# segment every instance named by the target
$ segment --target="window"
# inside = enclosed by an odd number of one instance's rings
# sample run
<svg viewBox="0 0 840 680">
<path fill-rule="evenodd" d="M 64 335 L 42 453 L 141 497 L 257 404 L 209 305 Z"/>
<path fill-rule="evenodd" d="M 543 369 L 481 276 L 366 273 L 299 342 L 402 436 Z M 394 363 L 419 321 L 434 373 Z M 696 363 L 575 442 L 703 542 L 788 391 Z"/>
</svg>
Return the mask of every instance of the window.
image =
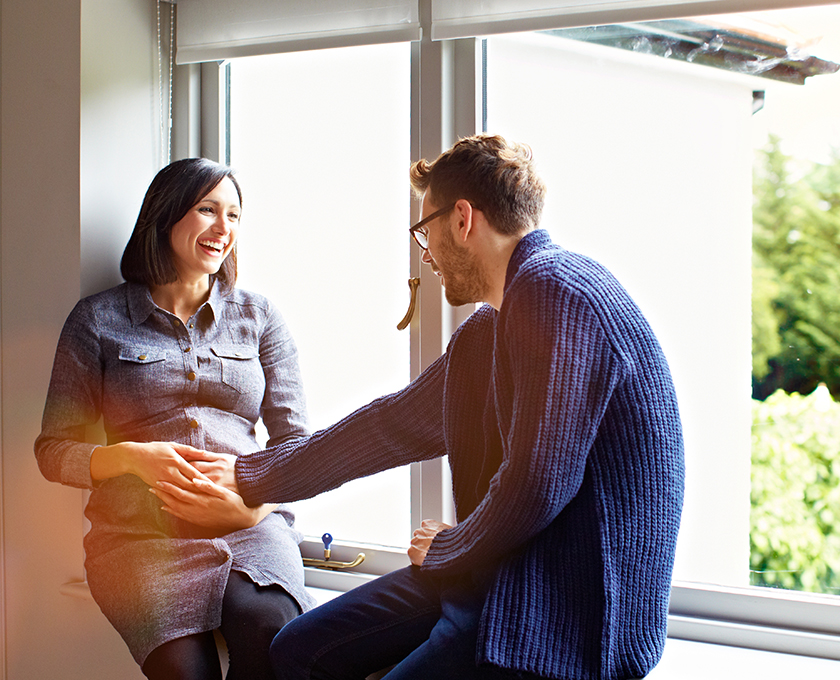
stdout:
<svg viewBox="0 0 840 680">
<path fill-rule="evenodd" d="M 236 59 L 230 64 L 230 158 L 244 189 L 243 228 L 239 242 L 240 286 L 262 292 L 278 304 L 296 339 L 313 430 L 326 427 L 375 398 L 406 386 L 410 376 L 409 334 L 395 329 L 408 304 L 409 243 L 402 227 L 410 218 L 405 177 L 409 161 L 409 47 L 408 43 L 332 49 Z M 353 482 L 315 499 L 294 503 L 299 529 L 312 538 L 329 531 L 337 540 L 406 547 L 411 536 L 409 468 L 401 468 Z"/>
</svg>

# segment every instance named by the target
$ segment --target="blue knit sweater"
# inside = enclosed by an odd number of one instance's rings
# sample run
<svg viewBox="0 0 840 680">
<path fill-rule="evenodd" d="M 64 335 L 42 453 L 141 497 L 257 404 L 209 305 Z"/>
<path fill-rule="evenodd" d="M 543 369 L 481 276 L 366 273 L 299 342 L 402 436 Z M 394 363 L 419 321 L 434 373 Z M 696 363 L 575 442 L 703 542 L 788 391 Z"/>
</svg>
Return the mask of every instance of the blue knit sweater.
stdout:
<svg viewBox="0 0 840 680">
<path fill-rule="evenodd" d="M 449 454 L 458 524 L 435 537 L 422 568 L 430 573 L 452 574 L 492 567 L 495 576 L 484 608 L 477 659 L 504 667 L 567 680 L 607 680 L 643 676 L 659 661 L 665 640 L 670 582 L 683 496 L 684 461 L 680 419 L 669 369 L 660 347 L 643 315 L 614 277 L 598 263 L 552 244 L 546 231 L 538 230 L 521 239 L 509 263 L 501 310 L 483 306 L 458 329 L 444 355 L 402 391 L 375 401 L 334 425 L 307 438 L 237 459 L 237 479 L 246 502 L 290 501 L 314 495 L 354 478 L 413 461 Z"/>
</svg>

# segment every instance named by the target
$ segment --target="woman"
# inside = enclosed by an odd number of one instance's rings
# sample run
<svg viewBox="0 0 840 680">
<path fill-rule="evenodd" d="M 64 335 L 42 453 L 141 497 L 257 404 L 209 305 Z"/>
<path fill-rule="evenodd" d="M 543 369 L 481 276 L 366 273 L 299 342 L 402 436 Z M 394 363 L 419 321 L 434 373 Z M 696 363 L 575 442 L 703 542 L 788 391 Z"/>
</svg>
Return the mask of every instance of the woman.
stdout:
<svg viewBox="0 0 840 680">
<path fill-rule="evenodd" d="M 81 300 L 70 315 L 60 336 L 41 431 L 34 448 L 39 465 L 47 480 L 92 490 L 86 512 L 92 526 L 85 538 L 87 580 L 94 599 L 123 638 L 147 677 L 170 680 L 222 678 L 212 631 L 218 628 L 227 642 L 230 662 L 228 680 L 273 678 L 267 652 L 274 634 L 289 620 L 314 604 L 304 588 L 298 535 L 290 512 L 275 506 L 247 508 L 237 494 L 213 501 L 214 528 L 199 527 L 176 517 L 164 507 L 166 482 L 184 486 L 200 474 L 178 454 L 178 445 L 243 454 L 256 450 L 255 424 L 262 416 L 272 444 L 307 434 L 305 408 L 295 345 L 279 313 L 261 296 L 234 289 L 241 191 L 230 169 L 202 158 L 172 162 L 157 175 L 149 188 L 120 266 L 127 283 Z M 109 443 L 99 447 L 86 438 L 86 429 L 102 418 Z"/>
</svg>

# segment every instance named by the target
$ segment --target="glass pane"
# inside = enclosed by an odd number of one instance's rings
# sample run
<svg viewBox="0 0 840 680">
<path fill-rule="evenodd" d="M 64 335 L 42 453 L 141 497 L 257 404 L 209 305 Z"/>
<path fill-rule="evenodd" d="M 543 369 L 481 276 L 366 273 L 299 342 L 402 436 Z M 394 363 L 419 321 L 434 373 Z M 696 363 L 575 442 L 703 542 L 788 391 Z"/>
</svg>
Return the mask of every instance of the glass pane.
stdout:
<svg viewBox="0 0 840 680">
<path fill-rule="evenodd" d="M 828 578 L 840 565 L 832 524 L 840 508 L 840 443 L 832 439 L 840 415 L 824 387 L 809 403 L 787 394 L 791 381 L 769 400 L 751 399 L 756 366 L 810 362 L 814 370 L 798 385 L 809 391 L 832 378 L 840 362 L 823 354 L 838 336 L 840 317 L 840 200 L 832 204 L 840 167 L 831 147 L 840 148 L 840 78 L 836 72 L 839 11 L 835 7 L 762 15 L 714 17 L 493 37 L 487 43 L 487 129 L 532 146 L 549 190 L 543 223 L 557 243 L 600 260 L 618 276 L 649 318 L 670 361 L 680 401 L 686 440 L 687 491 L 674 578 L 732 585 L 758 583 L 830 591 L 839 585 Z M 782 137 L 781 150 L 792 155 L 787 184 L 771 187 L 776 200 L 795 186 L 810 197 L 788 205 L 790 213 L 826 216 L 822 221 L 811 218 L 812 230 L 772 222 L 780 208 L 768 205 L 761 223 L 761 177 L 767 182 L 766 148 L 770 131 Z M 794 352 L 782 347 L 795 342 L 783 325 L 801 326 L 800 317 L 780 314 L 782 302 L 799 311 L 813 301 L 820 280 L 820 305 L 811 305 L 810 328 L 796 336 Z M 764 238 L 764 261 L 753 253 L 753 204 L 758 235 Z M 769 433 L 767 421 L 779 421 L 783 410 L 790 423 Z M 809 251 L 789 252 L 797 238 L 812 243 Z M 756 292 L 756 320 L 764 324 L 753 333 L 753 279 Z M 786 454 L 795 441 L 810 443 L 795 454 Z M 795 431 L 790 421 L 805 427 L 804 411 L 813 425 Z M 753 194 L 753 168 L 758 159 L 756 189 Z"/>
<path fill-rule="evenodd" d="M 297 341 L 312 427 L 326 427 L 372 399 L 405 386 L 409 380 L 409 334 L 395 329 L 406 308 L 410 242 L 401 226 L 408 223 L 409 107 L 410 48 L 406 43 L 337 49 L 234 60 L 231 66 L 230 126 L 231 161 L 243 186 L 243 226 L 239 243 L 240 285 L 267 295 L 279 306 Z M 294 505 L 298 527 L 313 537 L 329 531 L 336 539 L 401 546 L 410 540 L 410 485 L 408 468 L 401 468 L 347 484 L 340 489 Z"/>
</svg>

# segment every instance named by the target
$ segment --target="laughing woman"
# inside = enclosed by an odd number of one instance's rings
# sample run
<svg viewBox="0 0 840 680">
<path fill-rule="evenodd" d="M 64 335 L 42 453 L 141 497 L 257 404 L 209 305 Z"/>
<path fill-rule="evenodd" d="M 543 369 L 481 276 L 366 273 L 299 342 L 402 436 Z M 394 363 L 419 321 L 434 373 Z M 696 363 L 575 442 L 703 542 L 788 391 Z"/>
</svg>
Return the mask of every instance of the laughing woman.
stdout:
<svg viewBox="0 0 840 680">
<path fill-rule="evenodd" d="M 241 211 L 241 191 L 229 168 L 204 159 L 176 161 L 160 171 L 149 188 L 121 262 L 124 284 L 81 300 L 67 319 L 59 341 L 42 424 L 34 449 L 42 473 L 51 481 L 92 490 L 86 513 L 92 527 L 85 538 L 87 580 L 94 599 L 123 638 L 146 677 L 158 679 L 208 680 L 222 676 L 212 630 L 218 629 L 226 640 L 230 663 L 228 680 L 273 679 L 267 653 L 274 634 L 289 620 L 314 604 L 306 591 L 293 516 L 281 506 L 248 507 L 233 493 L 214 507 L 215 527 L 209 529 L 191 524 L 162 509 L 166 482 L 184 486 L 199 473 L 178 455 L 177 445 L 245 454 L 258 449 L 254 426 L 261 417 L 273 444 L 306 434 L 306 414 L 295 345 L 279 313 L 264 297 L 236 289 L 236 239 Z M 86 431 L 102 417 L 108 444 L 101 447 L 87 439 Z"/>
</svg>

